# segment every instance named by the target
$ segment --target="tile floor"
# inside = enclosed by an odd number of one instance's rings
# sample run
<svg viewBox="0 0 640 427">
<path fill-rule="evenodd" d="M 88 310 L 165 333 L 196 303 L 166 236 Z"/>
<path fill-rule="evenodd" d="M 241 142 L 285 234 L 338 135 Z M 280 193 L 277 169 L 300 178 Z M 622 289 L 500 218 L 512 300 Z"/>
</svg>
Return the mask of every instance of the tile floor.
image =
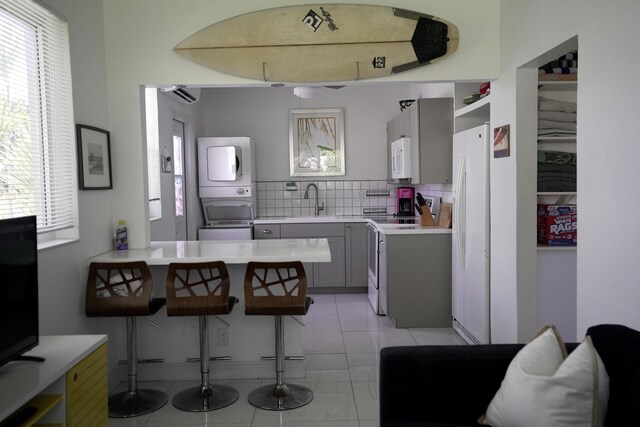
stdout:
<svg viewBox="0 0 640 427">
<path fill-rule="evenodd" d="M 219 426 L 242 427 L 378 427 L 378 375 L 379 349 L 388 346 L 436 344 L 465 344 L 452 329 L 395 329 L 387 317 L 375 315 L 365 294 L 312 295 L 315 302 L 305 319 L 304 344 L 307 378 L 294 381 L 313 389 L 314 400 L 304 407 L 288 411 L 278 412 L 256 409 L 247 403 L 247 395 L 262 383 L 262 379 L 227 381 L 223 382 L 239 390 L 240 397 L 238 401 L 226 408 L 212 412 L 190 413 L 177 410 L 169 403 L 155 413 L 128 419 L 110 419 L 109 425 L 113 427 L 132 426 Z M 175 393 L 197 382 L 175 382 L 141 383 L 140 387 L 163 389 L 172 397 Z M 265 384 L 274 380 L 266 379 Z"/>
</svg>

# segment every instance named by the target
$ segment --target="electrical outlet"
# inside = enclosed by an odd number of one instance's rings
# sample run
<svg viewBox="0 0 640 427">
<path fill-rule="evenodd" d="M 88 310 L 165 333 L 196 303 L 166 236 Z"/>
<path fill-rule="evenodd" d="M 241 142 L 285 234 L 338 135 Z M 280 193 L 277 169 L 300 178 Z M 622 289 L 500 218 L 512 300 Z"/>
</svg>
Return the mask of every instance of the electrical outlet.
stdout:
<svg viewBox="0 0 640 427">
<path fill-rule="evenodd" d="M 217 346 L 229 346 L 229 328 L 225 327 L 223 328 L 218 328 L 217 331 Z"/>
</svg>

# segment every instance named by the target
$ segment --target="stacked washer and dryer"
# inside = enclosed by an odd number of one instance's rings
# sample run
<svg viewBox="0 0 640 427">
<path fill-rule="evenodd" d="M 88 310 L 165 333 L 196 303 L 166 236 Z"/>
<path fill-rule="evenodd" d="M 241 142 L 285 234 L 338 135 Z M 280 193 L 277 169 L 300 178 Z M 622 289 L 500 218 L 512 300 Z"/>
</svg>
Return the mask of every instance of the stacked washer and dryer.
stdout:
<svg viewBox="0 0 640 427">
<path fill-rule="evenodd" d="M 203 209 L 205 224 L 199 231 L 198 240 L 251 240 L 253 236 L 253 224 L 256 204 L 255 161 L 255 148 L 251 137 L 202 137 L 197 139 L 198 153 L 199 195 Z"/>
</svg>

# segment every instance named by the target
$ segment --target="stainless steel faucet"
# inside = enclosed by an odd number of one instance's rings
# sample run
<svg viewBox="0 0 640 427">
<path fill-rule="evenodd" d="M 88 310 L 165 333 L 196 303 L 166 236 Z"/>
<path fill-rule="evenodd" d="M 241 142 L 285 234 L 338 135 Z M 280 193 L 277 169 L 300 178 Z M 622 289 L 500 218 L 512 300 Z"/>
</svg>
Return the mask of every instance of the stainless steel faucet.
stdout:
<svg viewBox="0 0 640 427">
<path fill-rule="evenodd" d="M 319 212 L 324 209 L 324 203 L 320 204 L 319 205 L 318 198 L 318 188 L 316 184 L 312 183 L 311 183 L 307 185 L 303 198 L 308 200 L 309 196 L 309 188 L 311 187 L 315 188 L 315 216 L 319 216 Z"/>
</svg>

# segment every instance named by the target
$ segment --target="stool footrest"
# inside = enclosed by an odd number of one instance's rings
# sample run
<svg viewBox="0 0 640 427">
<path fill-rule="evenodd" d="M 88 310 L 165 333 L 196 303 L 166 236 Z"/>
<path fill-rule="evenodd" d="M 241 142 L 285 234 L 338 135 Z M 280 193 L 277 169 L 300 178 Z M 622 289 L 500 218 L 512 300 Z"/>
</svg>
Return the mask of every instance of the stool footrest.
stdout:
<svg viewBox="0 0 640 427">
<path fill-rule="evenodd" d="M 209 362 L 210 361 L 231 360 L 231 356 L 212 356 L 210 357 L 209 358 Z M 201 358 L 197 357 L 192 357 L 194 358 L 188 358 L 187 357 L 186 362 L 200 362 Z"/>
<path fill-rule="evenodd" d="M 160 363 L 164 363 L 164 358 L 153 358 L 151 359 L 137 359 L 136 362 L 138 364 Z M 126 364 L 129 362 L 126 360 L 121 360 L 117 363 L 122 364 Z"/>
<path fill-rule="evenodd" d="M 285 356 L 284 359 L 287 360 L 305 360 L 305 357 L 303 356 Z M 263 360 L 276 360 L 276 356 L 261 356 L 260 359 Z"/>
</svg>

